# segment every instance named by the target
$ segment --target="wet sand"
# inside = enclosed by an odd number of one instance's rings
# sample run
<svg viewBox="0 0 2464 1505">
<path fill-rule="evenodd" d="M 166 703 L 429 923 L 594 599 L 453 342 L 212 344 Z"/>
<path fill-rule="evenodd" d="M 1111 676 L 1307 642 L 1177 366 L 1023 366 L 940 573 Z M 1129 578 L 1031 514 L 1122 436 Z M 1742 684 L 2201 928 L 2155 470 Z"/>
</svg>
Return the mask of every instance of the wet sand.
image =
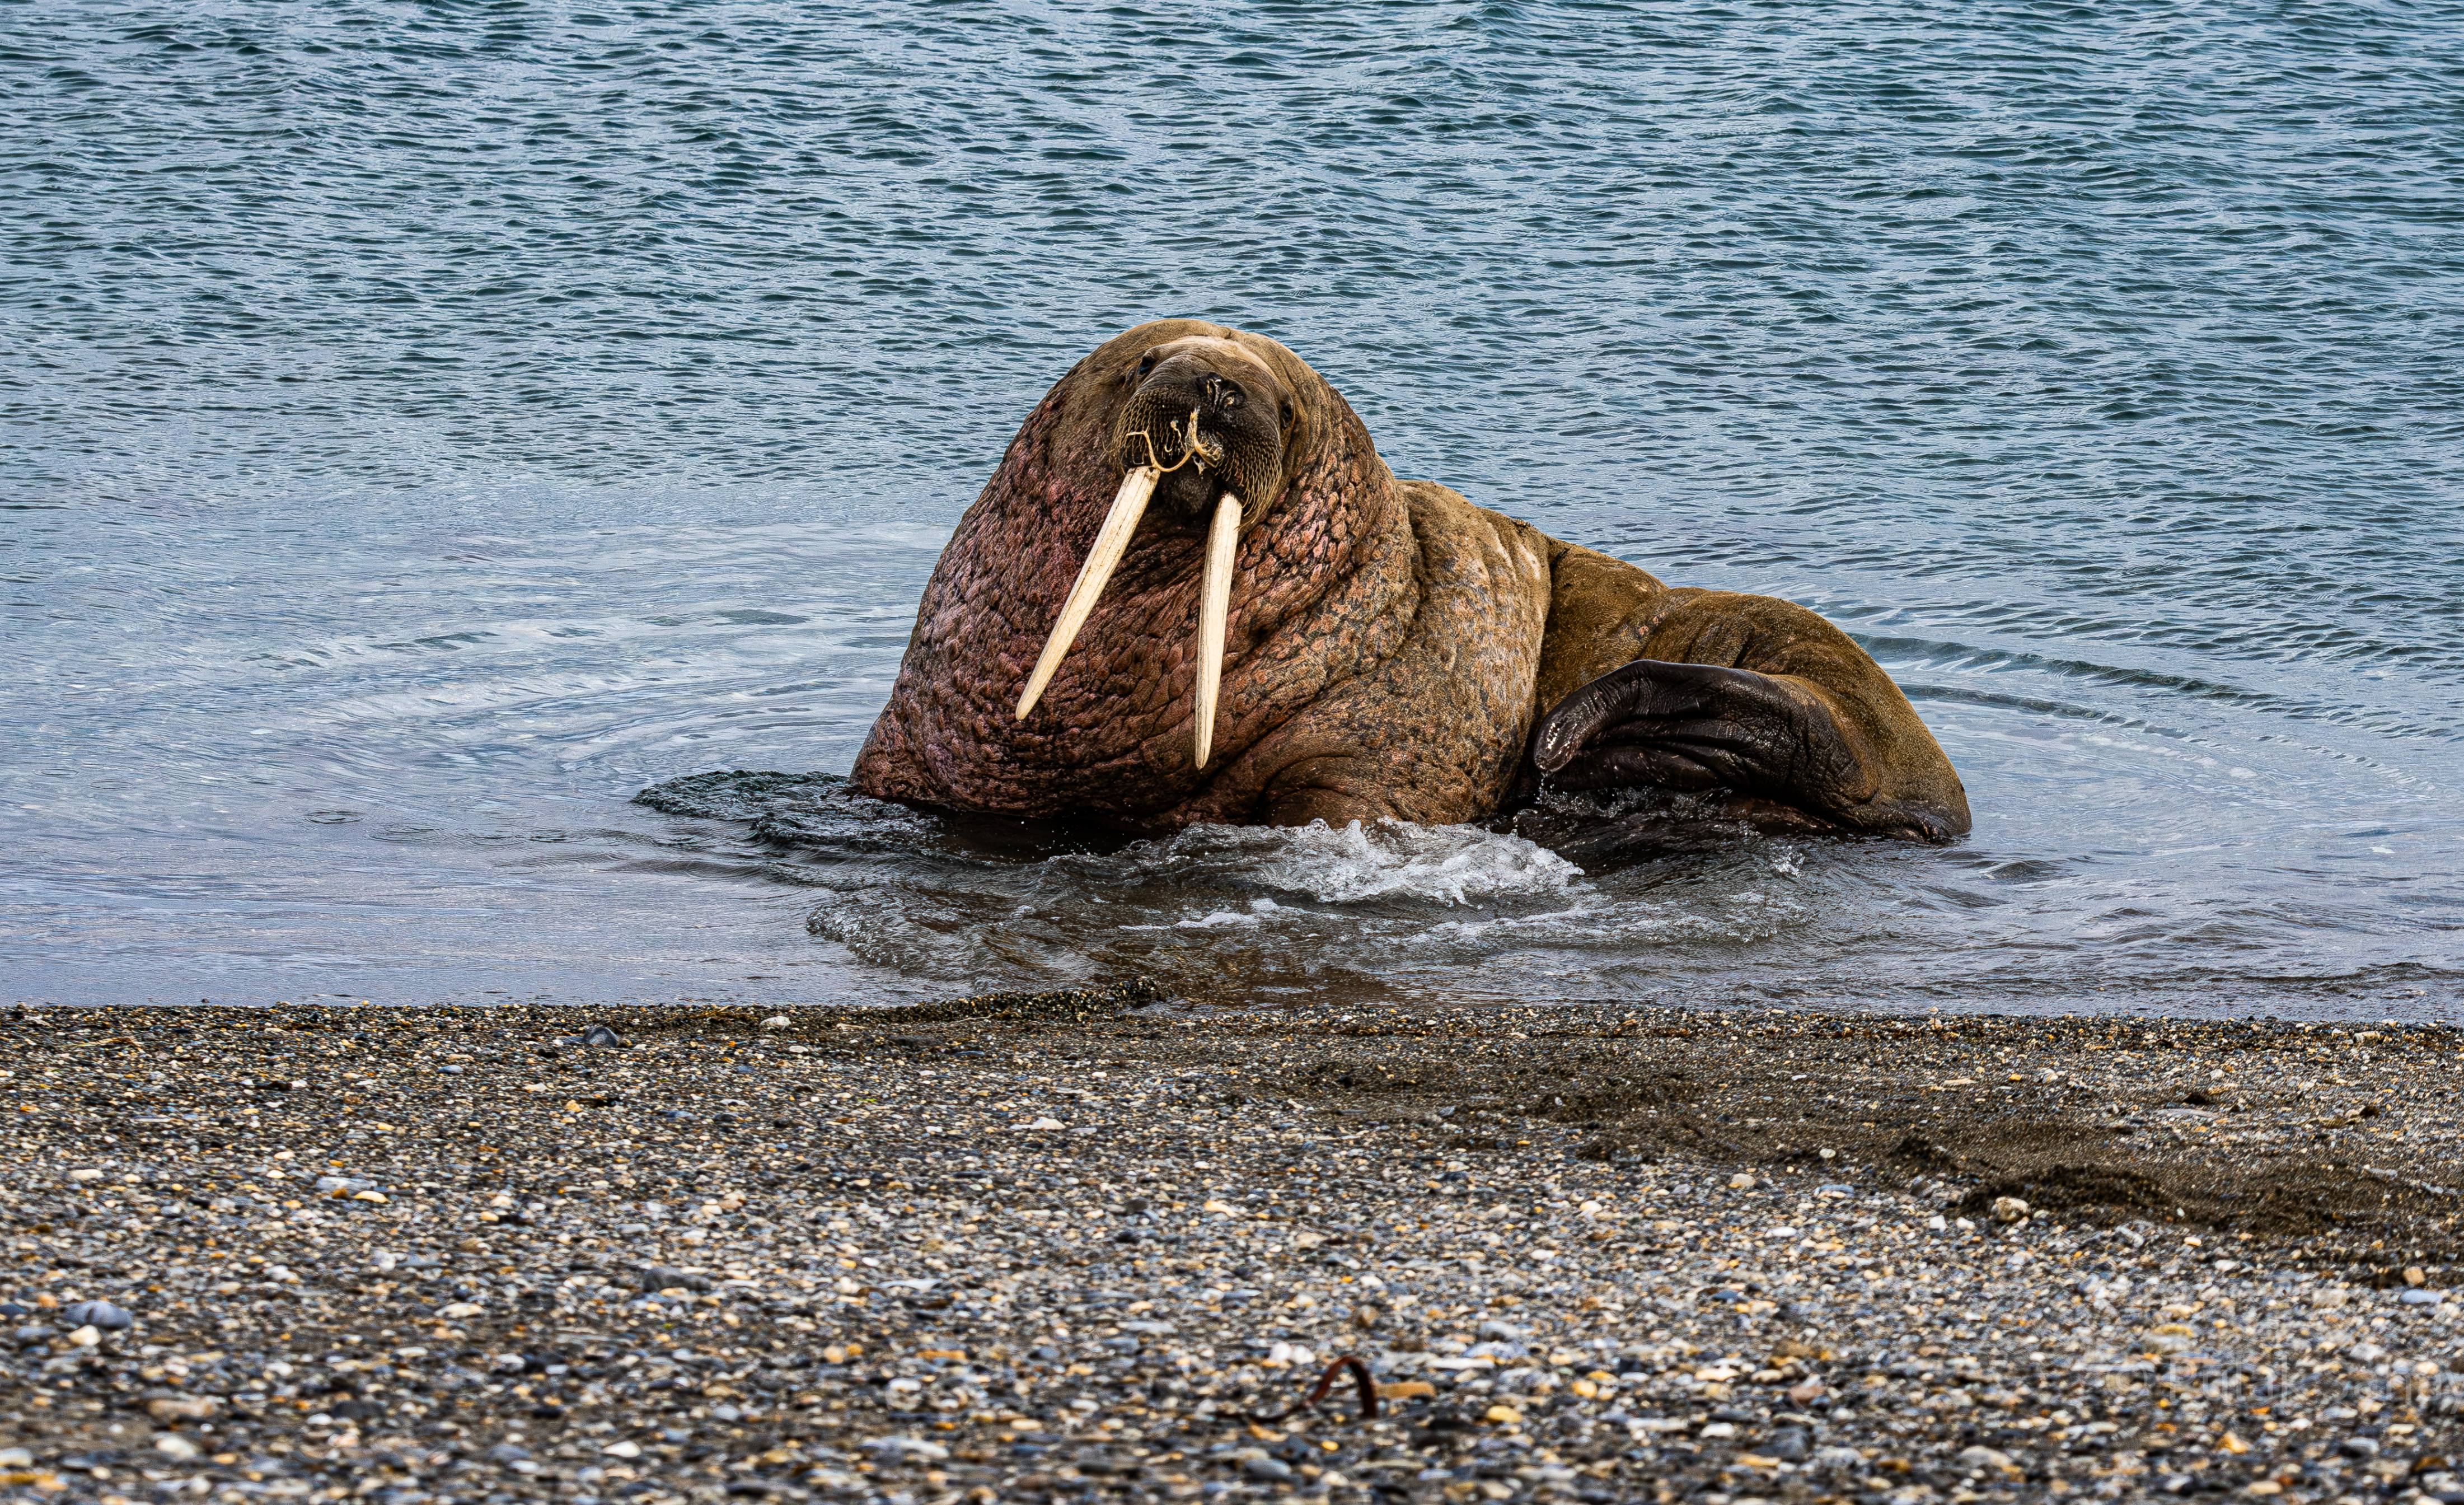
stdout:
<svg viewBox="0 0 2464 1505">
<path fill-rule="evenodd" d="M 2432 1029 L 1969 1018 L 1915 1020 L 1619 1008 L 1181 1011 L 1134 989 L 977 1000 L 881 1014 L 731 1008 L 18 1010 L 0 1019 L 10 1144 L 1 1228 L 0 1495 L 602 1499 L 1332 1496 L 1336 1500 L 2129 1498 L 2221 1490 L 2280 1499 L 2464 1498 L 2454 1475 L 2464 1368 L 2449 1285 L 2464 1202 L 2453 1032 Z M 1261 1424 L 1348 1353 L 1384 1388 L 1372 1421 L 1347 1385 L 1299 1418 Z"/>
</svg>

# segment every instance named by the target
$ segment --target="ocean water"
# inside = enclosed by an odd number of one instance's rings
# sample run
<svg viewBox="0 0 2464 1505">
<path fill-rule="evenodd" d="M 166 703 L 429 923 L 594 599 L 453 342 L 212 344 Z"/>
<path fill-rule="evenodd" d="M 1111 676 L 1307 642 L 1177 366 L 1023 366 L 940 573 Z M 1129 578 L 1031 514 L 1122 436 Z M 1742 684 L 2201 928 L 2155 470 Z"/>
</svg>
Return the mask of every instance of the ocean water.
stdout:
<svg viewBox="0 0 2464 1505">
<path fill-rule="evenodd" d="M 1195 999 L 1636 998 L 1822 1007 L 2458 1018 L 2464 997 L 2464 6 L 2079 6 L 1137 5 L 129 4 L 7 6 L 0 78 L 0 998 L 71 1002 L 674 998 L 877 1002 L 1148 970 Z M 1485 830 L 1196 830 L 1151 843 L 951 821 L 851 798 L 838 786 L 889 686 L 936 549 L 1045 387 L 1110 332 L 1169 313 L 1215 318 L 1284 339 L 1349 395 L 1393 465 L 1684 583 L 1774 591 L 1831 614 L 1899 677 L 1967 778 L 1976 831 L 1946 851 L 1720 833 L 1614 860 L 1569 858 L 1604 812 L 1570 804 Z"/>
</svg>

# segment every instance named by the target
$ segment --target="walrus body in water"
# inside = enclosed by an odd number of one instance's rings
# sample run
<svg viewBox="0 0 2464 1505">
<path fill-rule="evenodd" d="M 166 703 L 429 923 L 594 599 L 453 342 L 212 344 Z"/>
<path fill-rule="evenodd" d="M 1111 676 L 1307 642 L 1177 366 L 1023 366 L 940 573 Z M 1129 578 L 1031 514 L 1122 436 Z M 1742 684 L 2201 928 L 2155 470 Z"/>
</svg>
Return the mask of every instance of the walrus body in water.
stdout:
<svg viewBox="0 0 2464 1505">
<path fill-rule="evenodd" d="M 1898 687 L 1850 638 L 1813 612 L 1771 597 L 1667 587 L 1639 567 L 1553 539 L 1432 482 L 1397 480 L 1344 398 L 1275 341 L 1204 322 L 1168 320 L 1129 330 L 1082 360 L 1030 413 L 935 565 L 892 694 L 857 762 L 852 783 L 867 794 L 939 807 L 1165 830 L 1199 822 L 1291 824 L 1392 818 L 1437 824 L 1481 819 L 1540 787 L 1703 790 L 1749 821 L 1942 842 L 1968 831 L 1970 817 L 1957 774 Z"/>
</svg>

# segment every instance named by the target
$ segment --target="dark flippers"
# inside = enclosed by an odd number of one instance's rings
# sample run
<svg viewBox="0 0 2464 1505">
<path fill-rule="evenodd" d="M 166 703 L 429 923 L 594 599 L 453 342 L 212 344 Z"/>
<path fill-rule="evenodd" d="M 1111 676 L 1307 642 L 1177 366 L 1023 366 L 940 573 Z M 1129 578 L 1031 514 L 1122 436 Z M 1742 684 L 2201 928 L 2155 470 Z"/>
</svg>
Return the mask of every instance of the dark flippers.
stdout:
<svg viewBox="0 0 2464 1505">
<path fill-rule="evenodd" d="M 1898 782 L 1824 690 L 1803 677 L 1644 657 L 1581 685 L 1540 720 L 1529 744 L 1531 767 L 1548 785 L 1570 789 L 1647 787 L 1727 793 L 1731 813 L 1760 827 L 1827 828 L 1936 843 L 1947 842 L 1968 830 L 1966 802 L 1901 797 L 1889 787 Z"/>
</svg>

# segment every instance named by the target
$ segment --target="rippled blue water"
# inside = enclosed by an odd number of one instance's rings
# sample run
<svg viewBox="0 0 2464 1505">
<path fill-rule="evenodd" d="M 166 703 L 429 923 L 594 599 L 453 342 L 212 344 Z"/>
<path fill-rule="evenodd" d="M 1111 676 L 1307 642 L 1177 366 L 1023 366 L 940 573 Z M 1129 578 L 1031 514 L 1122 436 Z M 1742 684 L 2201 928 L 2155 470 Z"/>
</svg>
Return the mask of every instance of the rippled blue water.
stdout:
<svg viewBox="0 0 2464 1505">
<path fill-rule="evenodd" d="M 2453 1016 L 2464 978 L 2464 9 L 2453 5 L 1209 7 L 387 4 L 86 4 L 0 11 L 0 995 L 34 998 L 898 997 L 1147 966 L 1207 997 L 1354 992 Z M 1516 835 L 1460 831 L 1223 833 L 1058 853 L 852 805 L 816 781 L 691 786 L 662 812 L 627 802 L 643 786 L 715 768 L 845 771 L 886 690 L 934 553 L 1043 387 L 1107 333 L 1161 314 L 1211 316 L 1281 337 L 1338 383 L 1396 465 L 1681 581 L 1786 593 L 1847 625 L 1908 688 L 1969 780 L 1977 831 L 1950 852 L 1748 840 L 1587 874 Z"/>
</svg>

